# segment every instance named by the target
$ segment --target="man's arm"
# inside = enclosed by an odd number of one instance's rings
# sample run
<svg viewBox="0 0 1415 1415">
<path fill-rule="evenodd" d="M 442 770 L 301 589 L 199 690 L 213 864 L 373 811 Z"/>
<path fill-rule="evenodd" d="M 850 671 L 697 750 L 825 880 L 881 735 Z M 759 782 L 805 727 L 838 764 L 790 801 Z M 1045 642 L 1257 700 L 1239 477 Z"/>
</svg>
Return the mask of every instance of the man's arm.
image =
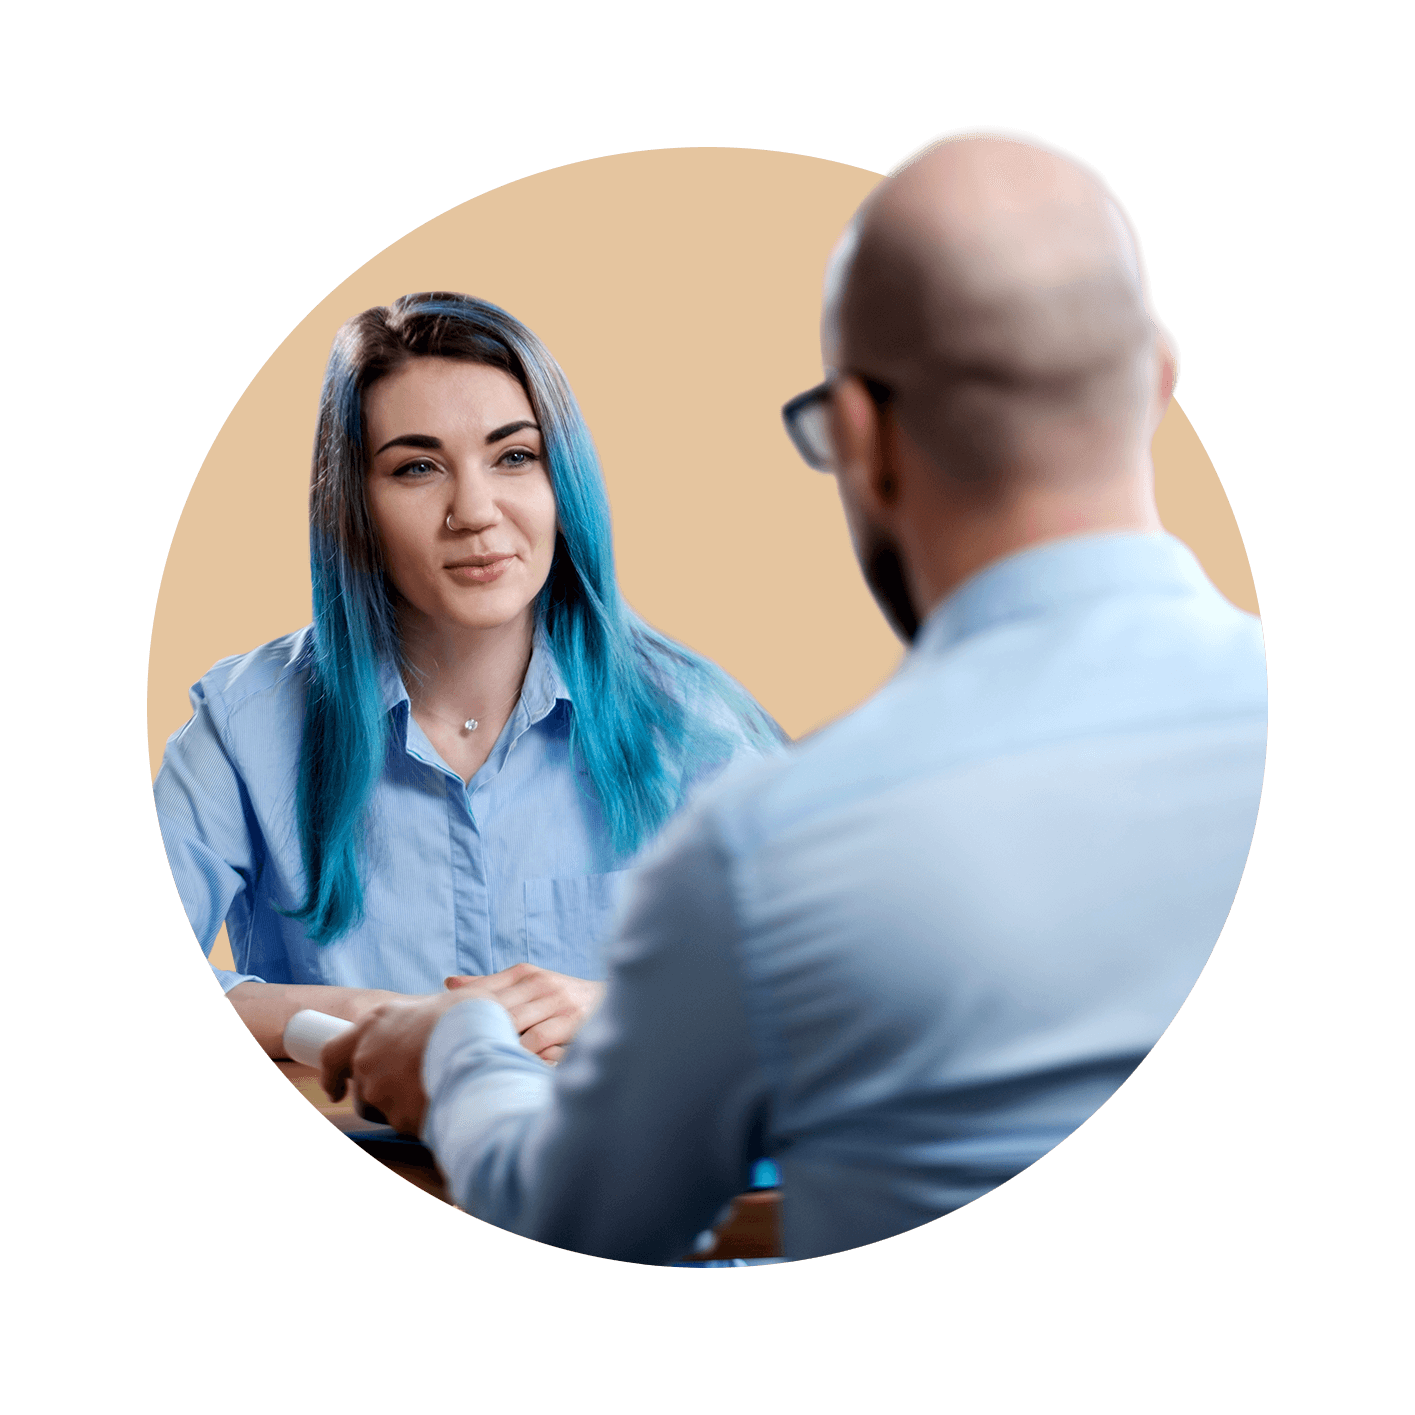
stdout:
<svg viewBox="0 0 1415 1415">
<path fill-rule="evenodd" d="M 505 1010 L 485 997 L 456 1006 L 439 999 L 420 1074 L 428 1099 L 421 1129 L 462 1208 L 499 1226 L 557 1246 L 623 1260 L 660 1263 L 680 1257 L 730 1198 L 745 1187 L 766 1121 L 767 1088 L 748 1029 L 737 964 L 737 927 L 727 858 L 705 818 L 694 813 L 669 829 L 655 859 L 634 882 L 617 936 L 608 946 L 610 973 L 606 998 L 555 1071 L 525 1051 Z M 351 1042 L 347 1049 L 359 1091 L 388 1112 L 377 1051 Z"/>
</svg>

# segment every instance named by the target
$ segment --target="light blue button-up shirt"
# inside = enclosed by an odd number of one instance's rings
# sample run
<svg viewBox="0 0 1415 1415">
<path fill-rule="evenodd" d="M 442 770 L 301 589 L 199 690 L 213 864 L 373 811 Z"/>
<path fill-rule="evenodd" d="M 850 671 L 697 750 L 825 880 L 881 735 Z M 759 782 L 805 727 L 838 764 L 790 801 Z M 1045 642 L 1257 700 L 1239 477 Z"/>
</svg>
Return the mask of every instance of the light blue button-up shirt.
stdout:
<svg viewBox="0 0 1415 1415">
<path fill-rule="evenodd" d="M 1266 745 L 1265 669 L 1259 624 L 1220 597 L 1182 543 L 1161 534 L 1081 537 L 1043 544 L 984 568 L 934 610 L 896 678 L 865 706 L 777 761 L 732 771 L 666 833 L 634 879 L 607 949 L 611 965 L 606 999 L 556 1071 L 521 1050 L 506 1012 L 486 998 L 459 1004 L 438 1021 L 423 1060 L 429 1104 L 424 1131 L 460 1205 L 488 1221 L 558 1246 L 621 1259 L 667 1263 L 686 1250 L 764 1154 L 781 1167 L 785 1251 L 797 1259 L 865 1245 L 947 1213 L 1018 1173 L 1077 1127 L 1124 1081 L 1174 1016 L 1214 946 L 1239 882 L 1255 824 Z"/>
<path fill-rule="evenodd" d="M 586 775 L 570 760 L 569 737 L 572 704 L 547 642 L 538 633 L 521 697 L 487 760 L 467 784 L 442 760 L 411 714 L 408 694 L 396 671 L 384 674 L 384 695 L 392 726 L 386 768 L 374 791 L 363 871 L 365 918 L 342 938 L 323 946 L 309 941 L 303 926 L 280 911 L 299 907 L 306 889 L 294 807 L 304 703 L 306 629 L 217 664 L 190 692 L 195 715 L 168 742 L 154 791 L 162 833 L 180 896 L 202 947 L 208 953 L 224 920 L 237 971 L 215 970 L 226 990 L 244 980 L 380 988 L 406 992 L 440 991 L 447 975 L 486 975 L 524 961 L 585 979 L 603 977 L 600 945 L 625 875 Z"/>
</svg>

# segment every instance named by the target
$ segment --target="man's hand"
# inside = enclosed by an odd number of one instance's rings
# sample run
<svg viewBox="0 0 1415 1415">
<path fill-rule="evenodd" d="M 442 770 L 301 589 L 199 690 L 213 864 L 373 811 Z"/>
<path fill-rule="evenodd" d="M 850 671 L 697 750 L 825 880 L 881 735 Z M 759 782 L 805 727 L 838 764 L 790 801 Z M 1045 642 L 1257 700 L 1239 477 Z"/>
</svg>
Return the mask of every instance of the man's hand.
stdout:
<svg viewBox="0 0 1415 1415">
<path fill-rule="evenodd" d="M 428 1101 L 421 1079 L 421 1060 L 430 1034 L 443 1012 L 474 995 L 487 995 L 477 988 L 381 1003 L 364 1013 L 352 1030 L 326 1043 L 321 1054 L 323 1087 L 335 1102 L 344 1096 L 348 1079 L 352 1076 L 355 1095 L 361 1104 L 376 1107 L 393 1127 L 405 1135 L 419 1136 Z"/>
<path fill-rule="evenodd" d="M 473 988 L 477 996 L 491 996 L 510 1013 L 525 1048 L 551 1064 L 559 1061 L 567 1045 L 603 996 L 605 984 L 567 976 L 523 962 L 496 974 L 483 977 L 447 977 L 445 987 L 455 992 Z"/>
</svg>

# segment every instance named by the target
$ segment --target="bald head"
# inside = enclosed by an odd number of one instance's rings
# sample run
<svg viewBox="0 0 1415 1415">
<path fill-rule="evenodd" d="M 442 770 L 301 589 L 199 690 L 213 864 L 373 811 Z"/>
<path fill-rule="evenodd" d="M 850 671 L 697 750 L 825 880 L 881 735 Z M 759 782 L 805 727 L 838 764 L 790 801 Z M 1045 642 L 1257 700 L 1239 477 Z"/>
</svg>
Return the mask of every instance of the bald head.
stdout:
<svg viewBox="0 0 1415 1415">
<path fill-rule="evenodd" d="M 1054 465 L 1055 430 L 1083 431 L 1097 442 L 1129 443 L 1143 437 L 1155 386 L 1157 332 L 1146 305 L 1138 253 L 1125 217 L 1093 176 L 1057 154 L 999 138 L 967 138 L 942 143 L 922 153 L 873 192 L 840 242 L 828 272 L 822 335 L 826 364 L 870 377 L 894 390 L 893 414 L 938 469 L 963 481 L 1084 475 L 1084 470 Z"/>
</svg>

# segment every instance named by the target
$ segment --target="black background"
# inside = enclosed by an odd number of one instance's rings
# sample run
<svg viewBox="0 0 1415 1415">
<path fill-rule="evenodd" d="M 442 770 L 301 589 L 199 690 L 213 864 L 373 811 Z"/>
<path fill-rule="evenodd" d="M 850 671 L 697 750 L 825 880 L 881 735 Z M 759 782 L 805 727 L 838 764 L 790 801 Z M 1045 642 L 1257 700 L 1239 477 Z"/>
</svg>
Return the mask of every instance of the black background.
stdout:
<svg viewBox="0 0 1415 1415">
<path fill-rule="evenodd" d="M 1152 122 L 1078 119 L 1018 102 L 996 108 L 938 109 L 924 117 L 751 122 L 567 123 L 543 138 L 484 122 L 467 144 L 388 139 L 362 150 L 365 134 L 318 129 L 268 140 L 227 119 L 204 126 L 200 164 L 185 158 L 178 132 L 154 132 L 116 157 L 130 232 L 126 356 L 150 370 L 143 396 L 160 404 L 164 448 L 129 536 L 139 573 L 134 659 L 145 658 L 163 559 L 190 483 L 231 406 L 285 334 L 346 275 L 411 229 L 473 196 L 530 173 L 604 154 L 660 147 L 751 147 L 805 153 L 880 172 L 934 132 L 981 121 L 1022 128 L 1077 152 L 1106 174 L 1140 228 L 1158 310 L 1183 346 L 1181 401 L 1221 474 L 1244 534 L 1260 595 L 1266 586 L 1260 450 L 1248 416 L 1256 289 L 1271 228 L 1253 157 L 1220 127 L 1187 126 L 1160 139 Z M 126 1065 L 165 1089 L 160 1119 L 134 1107 L 126 1133 L 141 1141 L 136 1172 L 152 1242 L 175 1253 L 187 1231 L 303 1252 L 396 1252 L 415 1267 L 453 1255 L 487 1274 L 542 1272 L 552 1280 L 605 1265 L 513 1238 L 438 1204 L 368 1159 L 318 1117 L 260 1053 L 212 982 L 174 892 L 153 819 L 146 753 L 131 757 L 134 828 L 146 844 L 131 906 L 141 926 L 141 975 L 169 995 L 147 1012 L 161 1026 L 130 1029 L 120 1045 Z M 1058 1261 L 1188 1264 L 1228 1255 L 1262 1220 L 1251 1199 L 1275 1158 L 1263 1101 L 1269 1069 L 1256 1020 L 1265 1011 L 1258 970 L 1265 935 L 1271 783 L 1253 854 L 1225 934 L 1182 1015 L 1115 1099 L 1052 1155 L 976 1204 L 906 1237 L 790 1270 L 874 1277 L 901 1263 L 1040 1276 Z"/>
</svg>

